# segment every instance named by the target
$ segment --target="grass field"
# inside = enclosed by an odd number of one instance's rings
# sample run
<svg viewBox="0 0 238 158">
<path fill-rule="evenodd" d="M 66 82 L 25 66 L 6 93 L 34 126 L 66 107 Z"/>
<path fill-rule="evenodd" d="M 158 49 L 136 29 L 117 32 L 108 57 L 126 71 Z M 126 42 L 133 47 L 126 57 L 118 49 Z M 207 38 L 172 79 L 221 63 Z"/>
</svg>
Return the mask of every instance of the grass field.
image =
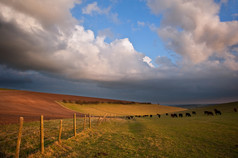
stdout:
<svg viewBox="0 0 238 158">
<path fill-rule="evenodd" d="M 199 116 L 188 118 L 172 118 L 168 117 L 158 118 L 138 118 L 135 120 L 113 120 L 104 124 L 99 127 L 80 134 L 75 138 L 63 141 L 63 146 L 55 144 L 46 149 L 46 153 L 42 156 L 39 152 L 30 156 L 31 157 L 112 157 L 178 157 L 218 157 L 222 158 L 229 157 L 233 158 L 238 157 L 238 117 L 237 113 L 230 113 L 215 117 L 206 116 Z"/>
<path fill-rule="evenodd" d="M 165 106 L 156 104 L 131 104 L 127 105 L 121 104 L 111 104 L 107 103 L 95 104 L 86 104 L 82 105 L 73 103 L 68 103 L 58 102 L 58 103 L 67 108 L 81 113 L 87 114 L 89 113 L 96 116 L 102 116 L 106 113 L 113 116 L 137 115 L 146 115 L 150 114 L 155 115 L 159 113 L 159 114 L 163 114 L 169 112 L 174 112 L 187 110 L 182 108 L 176 107 Z"/>
<path fill-rule="evenodd" d="M 45 141 L 46 143 L 45 154 L 40 154 L 39 141 L 39 122 L 24 123 L 24 129 L 20 155 L 22 157 L 108 157 L 168 157 L 199 157 L 205 157 L 234 158 L 238 157 L 238 113 L 233 111 L 234 107 L 238 108 L 238 103 L 233 103 L 210 107 L 194 109 L 198 114 L 191 117 L 173 118 L 163 115 L 159 118 L 155 116 L 152 118 L 138 118 L 131 120 L 116 118 L 108 119 L 99 126 L 95 126 L 97 119 L 95 118 L 93 122 L 93 128 L 82 132 L 83 122 L 82 118 L 77 120 L 78 128 L 78 135 L 73 138 L 72 123 L 72 119 L 63 120 L 63 137 L 62 146 L 57 143 L 59 120 L 51 120 L 45 122 Z M 14 155 L 18 125 L 5 125 L 0 127 L 0 152 L 10 157 Z M 222 111 L 222 115 L 216 116 L 207 116 L 203 114 L 203 110 L 213 110 L 215 107 Z M 185 111 L 181 113 L 190 112 L 191 111 Z"/>
<path fill-rule="evenodd" d="M 23 157 L 27 157 L 27 155 L 34 153 L 40 150 L 40 122 L 38 121 L 36 122 L 25 122 L 23 126 L 21 145 L 21 152 L 20 156 Z M 0 157 L 11 157 L 15 154 L 16 144 L 18 132 L 19 125 L 17 124 L 12 124 L 8 125 L 1 125 L 0 127 Z M 46 147 L 51 145 L 57 141 L 58 141 L 59 126 L 60 120 L 46 120 L 44 121 L 45 145 Z M 63 130 L 62 135 L 62 140 L 65 140 L 69 138 L 73 137 L 73 119 L 64 119 L 62 125 Z M 77 133 L 82 132 L 83 130 L 83 118 L 77 118 Z M 92 118 L 92 125 L 95 126 L 96 122 L 96 118 Z M 88 119 L 87 122 L 88 124 Z"/>
</svg>

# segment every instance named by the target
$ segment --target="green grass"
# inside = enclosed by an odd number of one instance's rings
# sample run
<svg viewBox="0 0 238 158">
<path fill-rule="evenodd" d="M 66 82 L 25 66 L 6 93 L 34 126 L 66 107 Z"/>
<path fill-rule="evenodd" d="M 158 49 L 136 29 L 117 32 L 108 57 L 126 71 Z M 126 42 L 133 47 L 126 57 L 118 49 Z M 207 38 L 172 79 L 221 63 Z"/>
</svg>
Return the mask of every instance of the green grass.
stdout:
<svg viewBox="0 0 238 158">
<path fill-rule="evenodd" d="M 168 117 L 158 118 L 137 118 L 134 120 L 112 120 L 96 128 L 80 134 L 75 138 L 64 140 L 62 145 L 54 144 L 46 149 L 45 155 L 41 155 L 39 152 L 30 156 L 31 157 L 112 157 L 172 157 L 170 158 L 177 157 L 218 157 L 222 158 L 229 157 L 238 157 L 238 117 L 237 113 L 228 113 L 221 116 L 211 117 L 203 116 L 199 116 L 188 118 L 172 118 Z"/>
<path fill-rule="evenodd" d="M 20 156 L 23 157 L 27 157 L 27 155 L 34 153 L 40 150 L 40 123 L 39 121 L 37 122 L 28 122 L 24 123 L 23 127 L 21 145 L 21 149 Z M 0 153 L 4 153 L 7 157 L 10 157 L 14 155 L 16 147 L 17 138 L 19 126 L 16 124 L 12 124 L 8 125 L 1 125 L 0 128 Z M 44 139 L 46 147 L 51 145 L 57 141 L 58 141 L 58 137 L 60 120 L 46 120 L 48 121 L 44 121 L 44 131 L 45 139 Z M 62 139 L 64 140 L 69 138 L 73 136 L 73 119 L 64 119 L 62 125 L 63 130 L 62 135 Z M 83 118 L 77 118 L 77 123 L 76 121 L 77 129 L 77 133 L 81 132 L 83 129 Z M 96 124 L 96 120 L 92 117 L 92 125 Z"/>
<path fill-rule="evenodd" d="M 156 115 L 157 113 L 162 114 L 167 112 L 171 112 L 182 111 L 186 109 L 181 108 L 166 106 L 154 104 L 131 104 L 127 105 L 119 104 L 111 104 L 107 103 L 95 104 L 86 104 L 82 105 L 73 103 L 68 103 L 58 102 L 58 103 L 67 108 L 81 113 L 87 114 L 89 113 L 96 116 L 102 116 L 106 113 L 110 115 L 122 116 L 129 115 L 144 115 L 149 114 Z"/>
<path fill-rule="evenodd" d="M 159 118 L 155 116 L 152 118 L 136 118 L 132 120 L 128 120 L 117 118 L 108 119 L 99 126 L 96 126 L 97 118 L 93 119 L 93 128 L 82 132 L 83 122 L 82 118 L 77 120 L 78 129 L 77 130 L 78 135 L 73 138 L 72 119 L 63 120 L 63 136 L 62 145 L 57 144 L 59 120 L 55 120 L 45 121 L 45 138 L 46 146 L 44 155 L 40 154 L 39 131 L 39 122 L 24 123 L 24 128 L 21 148 L 20 157 L 68 157 L 118 157 L 172 157 L 184 157 L 199 158 L 201 157 L 234 158 L 238 157 L 238 114 L 233 111 L 234 107 L 238 107 L 238 103 L 215 106 L 217 109 L 222 111 L 222 116 L 207 116 L 203 114 L 203 110 L 213 110 L 214 106 L 203 108 L 194 109 L 198 114 L 191 117 L 173 118 L 163 115 Z M 14 155 L 18 125 L 5 125 L 0 127 L 0 152 L 10 157 Z M 188 110 L 181 113 L 191 112 Z"/>
</svg>

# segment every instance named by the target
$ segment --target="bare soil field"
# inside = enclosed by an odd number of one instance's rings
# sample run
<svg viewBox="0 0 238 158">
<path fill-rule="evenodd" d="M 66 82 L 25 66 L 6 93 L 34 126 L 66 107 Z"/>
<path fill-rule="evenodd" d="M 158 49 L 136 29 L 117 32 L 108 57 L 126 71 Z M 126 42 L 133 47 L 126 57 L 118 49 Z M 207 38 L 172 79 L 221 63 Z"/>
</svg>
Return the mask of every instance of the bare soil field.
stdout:
<svg viewBox="0 0 238 158">
<path fill-rule="evenodd" d="M 40 115 L 44 115 L 44 119 L 52 119 L 67 118 L 71 118 L 74 112 L 73 110 L 67 109 L 56 103 L 56 101 L 68 100 L 77 101 L 75 100 L 86 101 L 91 101 L 110 102 L 118 101 L 116 100 L 105 99 L 86 97 L 76 96 L 56 94 L 44 93 L 27 91 L 17 90 L 0 90 L 0 124 L 17 123 L 19 119 L 20 116 L 24 117 L 24 121 L 36 121 L 40 119 Z M 77 112 L 77 116 L 83 115 L 79 113 L 78 113 Z"/>
</svg>

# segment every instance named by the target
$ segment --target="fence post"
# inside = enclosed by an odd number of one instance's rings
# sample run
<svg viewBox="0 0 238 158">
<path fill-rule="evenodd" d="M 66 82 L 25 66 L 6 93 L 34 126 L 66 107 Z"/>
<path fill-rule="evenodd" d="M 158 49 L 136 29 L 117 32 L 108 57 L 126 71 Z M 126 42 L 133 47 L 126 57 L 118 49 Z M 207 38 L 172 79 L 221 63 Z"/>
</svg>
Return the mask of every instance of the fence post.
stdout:
<svg viewBox="0 0 238 158">
<path fill-rule="evenodd" d="M 40 127 L 40 131 L 41 143 L 41 152 L 43 155 L 44 151 L 44 128 L 43 115 L 41 115 Z"/>
<path fill-rule="evenodd" d="M 97 126 L 99 126 L 100 120 L 101 117 L 99 117 L 97 122 Z"/>
<path fill-rule="evenodd" d="M 15 158 L 19 158 L 20 148 L 21 138 L 22 134 L 23 122 L 23 117 L 20 117 L 20 123 L 18 137 L 16 149 Z"/>
<path fill-rule="evenodd" d="M 61 144 L 61 140 L 62 130 L 62 120 L 60 120 L 60 124 L 59 133 L 59 144 Z"/>
<path fill-rule="evenodd" d="M 107 112 L 104 116 L 102 121 L 106 122 L 106 120 Z"/>
<path fill-rule="evenodd" d="M 74 128 L 74 136 L 76 136 L 76 113 L 74 113 L 74 119 L 73 123 L 74 125 L 73 124 Z"/>
<path fill-rule="evenodd" d="M 84 121 L 83 130 L 87 129 L 86 128 L 86 114 L 84 117 Z"/>
<path fill-rule="evenodd" d="M 89 128 L 91 128 L 91 114 L 89 114 Z"/>
</svg>

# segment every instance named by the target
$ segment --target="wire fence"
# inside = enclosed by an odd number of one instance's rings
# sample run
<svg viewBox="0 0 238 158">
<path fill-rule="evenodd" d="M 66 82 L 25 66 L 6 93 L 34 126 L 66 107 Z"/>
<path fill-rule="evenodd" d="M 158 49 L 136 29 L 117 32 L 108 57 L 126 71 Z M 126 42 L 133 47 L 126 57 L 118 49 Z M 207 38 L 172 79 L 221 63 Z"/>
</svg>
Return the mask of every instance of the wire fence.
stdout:
<svg viewBox="0 0 238 158">
<path fill-rule="evenodd" d="M 23 124 L 23 125 L 20 148 L 20 157 L 26 157 L 31 154 L 33 154 L 41 150 L 40 133 L 40 123 L 39 121 L 37 122 L 27 122 Z M 18 136 L 19 124 L 12 124 L 10 125 L 4 125 L 0 126 L 0 157 L 14 157 L 15 155 L 17 143 Z M 59 136 L 60 120 L 45 120 L 44 123 L 44 147 L 47 147 L 51 145 L 59 140 Z M 65 140 L 74 136 L 74 127 L 73 118 L 71 119 L 64 119 L 62 122 L 62 131 L 61 140 Z M 79 133 L 83 131 L 84 127 L 84 117 L 77 117 L 76 122 L 76 133 Z M 91 124 L 92 128 L 99 125 L 99 121 L 98 117 L 92 117 L 91 120 Z M 86 128 L 85 130 L 89 128 L 89 119 L 87 116 L 86 123 Z M 101 118 L 100 121 L 103 121 L 103 118 Z M 104 117 L 105 121 L 106 117 Z"/>
</svg>

